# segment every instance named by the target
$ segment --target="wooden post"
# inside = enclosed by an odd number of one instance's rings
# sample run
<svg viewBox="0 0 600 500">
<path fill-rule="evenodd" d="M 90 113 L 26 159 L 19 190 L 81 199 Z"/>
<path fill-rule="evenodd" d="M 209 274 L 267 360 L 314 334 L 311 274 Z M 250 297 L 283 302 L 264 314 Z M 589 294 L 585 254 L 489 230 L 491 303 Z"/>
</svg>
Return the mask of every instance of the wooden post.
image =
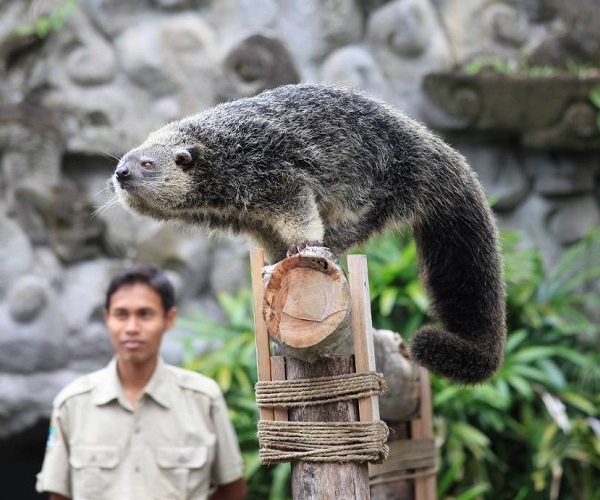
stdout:
<svg viewBox="0 0 600 500">
<path fill-rule="evenodd" d="M 257 357 L 258 380 L 271 380 L 270 345 L 266 327 L 263 316 L 263 307 L 264 287 L 262 277 L 262 270 L 264 266 L 264 249 L 253 249 L 251 253 L 251 274 L 253 293 L 255 338 Z M 261 420 L 274 420 L 273 408 L 260 408 L 260 416 Z"/>
<path fill-rule="evenodd" d="M 429 375 L 426 369 L 419 367 L 419 386 L 420 390 L 419 403 L 419 416 L 411 420 L 396 422 L 393 427 L 395 432 L 390 435 L 390 455 L 388 461 L 379 465 L 370 465 L 370 471 L 372 478 L 371 494 L 373 499 L 386 500 L 392 498 L 400 500 L 436 500 L 437 494 L 435 467 L 435 449 L 433 441 L 432 410 Z"/>
<path fill-rule="evenodd" d="M 433 439 L 433 430 L 431 392 L 429 374 L 425 368 L 420 368 L 420 387 L 421 391 L 420 398 L 420 418 L 411 421 L 411 439 L 417 439 L 422 438 L 429 439 Z M 415 496 L 416 500 L 435 500 L 436 496 L 436 479 L 434 467 L 421 468 L 417 470 L 418 474 L 415 480 Z"/>
<path fill-rule="evenodd" d="M 369 486 L 368 467 L 366 463 L 349 462 L 345 463 L 317 463 L 302 461 L 292 461 L 292 494 L 294 499 L 302 500 L 335 498 L 339 500 L 345 499 L 366 500 L 370 498 Z M 290 356 L 286 357 L 287 379 L 303 379 L 335 375 L 355 372 L 351 356 L 336 356 L 313 363 L 307 363 Z M 356 402 L 348 401 L 316 406 L 310 406 L 289 410 L 290 420 L 295 421 L 324 421 L 328 422 L 341 421 L 358 421 L 358 412 Z"/>
<path fill-rule="evenodd" d="M 262 253 L 255 250 L 252 254 L 252 274 L 259 374 L 259 380 L 306 379 L 359 372 L 375 372 L 375 362 L 366 261 L 365 256 L 353 256 L 348 259 L 350 282 L 349 286 L 340 267 L 328 254 L 315 254 L 304 251 L 279 263 L 271 269 L 266 286 L 262 282 Z M 296 500 L 326 498 L 368 500 L 370 496 L 368 464 L 353 462 L 336 463 L 295 460 L 292 464 L 292 494 Z M 273 410 L 261 413 L 261 420 L 284 420 L 310 422 L 371 422 L 380 418 L 377 396 L 369 396 L 357 401 L 345 401 L 315 406 Z M 286 355 L 284 359 L 278 356 L 265 361 L 269 351 L 268 342 L 257 337 L 266 337 L 267 331 L 283 348 Z M 349 337 L 351 328 L 354 333 L 355 359 L 350 355 L 333 355 L 334 351 Z M 263 311 L 265 321 L 261 321 Z"/>
<path fill-rule="evenodd" d="M 356 372 L 361 373 L 375 371 L 375 359 L 369 287 L 366 255 L 349 255 L 347 260 L 350 280 L 352 303 L 352 328 L 354 340 Z M 378 396 L 372 396 L 358 401 L 359 407 L 360 421 L 366 422 L 380 419 Z"/>
<path fill-rule="evenodd" d="M 377 368 L 384 373 L 389 389 L 379 400 L 381 416 L 392 429 L 388 441 L 390 454 L 387 461 L 381 464 L 370 464 L 369 468 L 371 477 L 371 500 L 435 500 L 435 477 L 432 473 L 435 451 L 431 438 L 432 432 L 426 434 L 422 432 L 424 420 L 428 422 L 430 432 L 432 420 L 428 378 L 421 368 L 409 361 L 407 348 L 398 333 L 386 330 L 374 330 Z M 433 484 L 423 488 L 426 479 Z"/>
<path fill-rule="evenodd" d="M 377 476 L 373 474 L 375 476 L 375 480 L 371 482 L 371 496 L 372 500 L 427 500 L 415 497 L 414 480 L 408 477 L 404 478 L 396 478 L 383 482 L 379 482 Z M 390 457 L 382 466 L 376 465 L 370 465 L 370 472 L 375 471 L 379 472 L 378 469 L 389 464 L 394 461 L 403 458 L 393 456 L 394 450 L 394 442 L 399 441 L 406 441 L 410 439 L 410 421 L 403 421 L 399 422 L 387 422 L 391 429 L 390 436 L 388 440 L 390 448 Z"/>
</svg>

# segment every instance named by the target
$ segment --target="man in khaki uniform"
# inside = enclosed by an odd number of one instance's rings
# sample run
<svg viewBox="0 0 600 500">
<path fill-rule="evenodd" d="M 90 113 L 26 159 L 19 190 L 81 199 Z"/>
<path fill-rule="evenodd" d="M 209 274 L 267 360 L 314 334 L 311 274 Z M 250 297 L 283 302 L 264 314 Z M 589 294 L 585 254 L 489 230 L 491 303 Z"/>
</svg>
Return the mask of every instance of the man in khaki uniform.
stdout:
<svg viewBox="0 0 600 500">
<path fill-rule="evenodd" d="M 173 287 L 163 273 L 150 266 L 136 266 L 115 275 L 106 294 L 105 319 L 116 355 L 106 368 L 77 379 L 61 391 L 55 399 L 47 449 L 42 470 L 38 475 L 37 490 L 49 492 L 51 500 L 70 498 L 78 500 L 217 499 L 244 499 L 246 492 L 241 454 L 221 391 L 213 380 L 198 374 L 165 364 L 158 355 L 163 333 L 172 327 L 176 316 Z"/>
</svg>

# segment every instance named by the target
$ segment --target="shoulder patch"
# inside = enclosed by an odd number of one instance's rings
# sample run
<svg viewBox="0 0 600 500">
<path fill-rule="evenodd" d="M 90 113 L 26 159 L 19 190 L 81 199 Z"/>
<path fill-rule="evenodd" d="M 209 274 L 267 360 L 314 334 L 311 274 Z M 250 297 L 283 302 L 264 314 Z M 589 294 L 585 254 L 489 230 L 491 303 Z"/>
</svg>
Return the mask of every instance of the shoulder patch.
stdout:
<svg viewBox="0 0 600 500">
<path fill-rule="evenodd" d="M 48 451 L 53 447 L 56 437 L 56 423 L 55 419 L 52 419 L 50 423 L 47 440 L 46 443 L 46 451 Z"/>
</svg>

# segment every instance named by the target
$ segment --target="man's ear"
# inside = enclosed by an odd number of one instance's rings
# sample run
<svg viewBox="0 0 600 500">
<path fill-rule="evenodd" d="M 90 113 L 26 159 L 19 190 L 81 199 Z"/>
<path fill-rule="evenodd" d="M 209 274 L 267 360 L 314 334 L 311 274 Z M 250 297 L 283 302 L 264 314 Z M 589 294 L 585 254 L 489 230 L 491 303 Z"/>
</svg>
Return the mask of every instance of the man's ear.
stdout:
<svg viewBox="0 0 600 500">
<path fill-rule="evenodd" d="M 166 314 L 167 330 L 172 328 L 174 325 L 177 315 L 177 309 L 174 307 L 170 307 L 172 308 L 168 310 Z"/>
<path fill-rule="evenodd" d="M 108 321 L 109 313 L 108 309 L 104 308 L 103 309 L 103 315 L 105 323 Z"/>
</svg>

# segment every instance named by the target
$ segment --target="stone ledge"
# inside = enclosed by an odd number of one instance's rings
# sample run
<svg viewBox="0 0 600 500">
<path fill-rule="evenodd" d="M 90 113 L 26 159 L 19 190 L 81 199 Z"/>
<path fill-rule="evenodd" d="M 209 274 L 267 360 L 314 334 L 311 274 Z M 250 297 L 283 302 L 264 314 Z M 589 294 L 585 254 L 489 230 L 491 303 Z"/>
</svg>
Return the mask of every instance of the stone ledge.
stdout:
<svg viewBox="0 0 600 500">
<path fill-rule="evenodd" d="M 566 74 L 548 77 L 491 73 L 469 75 L 456 72 L 429 73 L 423 80 L 423 88 L 427 98 L 426 116 L 430 124 L 440 129 L 490 132 L 518 137 L 524 146 L 532 149 L 551 150 L 557 149 L 572 150 L 600 149 L 600 129 L 595 125 L 599 110 L 590 99 L 590 94 L 595 87 L 600 86 L 600 76 L 580 77 Z"/>
</svg>

